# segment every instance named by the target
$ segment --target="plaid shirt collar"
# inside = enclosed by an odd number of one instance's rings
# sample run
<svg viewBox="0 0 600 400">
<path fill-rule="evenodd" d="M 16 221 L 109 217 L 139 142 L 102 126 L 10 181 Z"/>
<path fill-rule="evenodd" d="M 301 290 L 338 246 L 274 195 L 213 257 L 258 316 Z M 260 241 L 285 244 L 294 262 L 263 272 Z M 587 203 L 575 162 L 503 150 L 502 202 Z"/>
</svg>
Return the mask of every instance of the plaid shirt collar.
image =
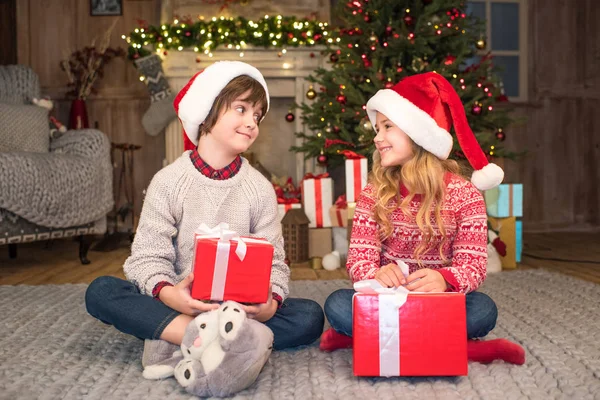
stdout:
<svg viewBox="0 0 600 400">
<path fill-rule="evenodd" d="M 241 167 L 242 163 L 242 159 L 239 155 L 228 165 L 221 169 L 217 170 L 212 167 L 203 160 L 198 153 L 197 149 L 194 149 L 190 155 L 191 160 L 197 170 L 207 177 L 214 180 L 225 180 L 231 178 L 236 175 L 239 171 Z"/>
</svg>

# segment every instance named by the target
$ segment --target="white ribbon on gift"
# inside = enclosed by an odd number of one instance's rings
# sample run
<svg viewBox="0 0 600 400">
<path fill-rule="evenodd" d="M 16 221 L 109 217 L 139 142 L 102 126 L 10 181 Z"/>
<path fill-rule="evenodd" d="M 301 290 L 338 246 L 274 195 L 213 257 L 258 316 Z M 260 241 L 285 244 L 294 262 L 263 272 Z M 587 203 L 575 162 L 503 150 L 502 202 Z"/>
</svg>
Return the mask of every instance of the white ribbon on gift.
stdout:
<svg viewBox="0 0 600 400">
<path fill-rule="evenodd" d="M 211 291 L 211 299 L 219 301 L 223 300 L 229 260 L 230 245 L 230 241 L 237 241 L 236 255 L 243 262 L 247 251 L 246 239 L 242 239 L 237 232 L 230 230 L 228 223 L 221 223 L 213 228 L 209 228 L 204 222 L 195 230 L 196 238 L 216 238 L 218 239 Z"/>
<path fill-rule="evenodd" d="M 397 288 L 388 288 L 384 287 L 375 279 L 354 282 L 354 290 L 358 293 L 371 294 L 375 294 L 379 295 L 379 348 L 380 376 L 400 376 L 400 357 L 399 310 L 406 302 L 409 290 L 401 286 Z M 400 260 L 396 260 L 404 275 L 408 277 L 408 266 Z"/>
</svg>

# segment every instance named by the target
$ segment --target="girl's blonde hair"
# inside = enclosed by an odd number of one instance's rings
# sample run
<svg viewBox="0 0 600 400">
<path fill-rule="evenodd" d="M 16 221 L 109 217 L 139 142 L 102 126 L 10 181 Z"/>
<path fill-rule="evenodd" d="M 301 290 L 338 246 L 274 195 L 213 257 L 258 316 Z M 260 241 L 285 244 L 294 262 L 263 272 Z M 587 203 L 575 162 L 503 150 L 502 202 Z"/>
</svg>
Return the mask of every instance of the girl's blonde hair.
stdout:
<svg viewBox="0 0 600 400">
<path fill-rule="evenodd" d="M 455 160 L 441 160 L 431 153 L 411 141 L 414 157 L 401 166 L 383 167 L 378 150 L 374 152 L 373 161 L 373 166 L 370 179 L 374 187 L 377 201 L 374 210 L 374 218 L 380 227 L 379 232 L 381 241 L 393 235 L 393 227 L 389 215 L 399 207 L 406 216 L 412 217 L 408 206 L 416 194 L 420 194 L 422 200 L 416 216 L 416 222 L 424 238 L 415 250 L 413 255 L 421 267 L 421 256 L 427 251 L 439 245 L 441 259 L 446 263 L 447 260 L 443 253 L 443 246 L 448 240 L 441 216 L 441 210 L 444 202 L 445 192 L 444 174 L 448 172 L 460 175 L 462 170 Z M 400 202 L 400 187 L 402 183 L 409 190 L 409 194 Z M 435 222 L 441 234 L 441 239 L 436 237 L 432 223 L 432 213 L 435 218 Z"/>
</svg>

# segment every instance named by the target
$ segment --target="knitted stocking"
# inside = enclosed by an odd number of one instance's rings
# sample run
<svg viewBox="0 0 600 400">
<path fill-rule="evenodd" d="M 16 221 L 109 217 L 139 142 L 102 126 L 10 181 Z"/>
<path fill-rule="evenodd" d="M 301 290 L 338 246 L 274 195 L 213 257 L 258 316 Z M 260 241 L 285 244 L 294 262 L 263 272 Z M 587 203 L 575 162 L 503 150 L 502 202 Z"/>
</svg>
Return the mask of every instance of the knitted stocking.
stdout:
<svg viewBox="0 0 600 400">
<path fill-rule="evenodd" d="M 172 93 L 167 80 L 164 75 L 160 57 L 156 54 L 152 54 L 134 61 L 141 75 L 145 77 L 145 82 L 151 97 L 151 105 L 142 118 L 142 124 L 147 133 L 152 136 L 156 136 L 177 116 L 174 109 L 173 104 L 175 97 Z"/>
</svg>

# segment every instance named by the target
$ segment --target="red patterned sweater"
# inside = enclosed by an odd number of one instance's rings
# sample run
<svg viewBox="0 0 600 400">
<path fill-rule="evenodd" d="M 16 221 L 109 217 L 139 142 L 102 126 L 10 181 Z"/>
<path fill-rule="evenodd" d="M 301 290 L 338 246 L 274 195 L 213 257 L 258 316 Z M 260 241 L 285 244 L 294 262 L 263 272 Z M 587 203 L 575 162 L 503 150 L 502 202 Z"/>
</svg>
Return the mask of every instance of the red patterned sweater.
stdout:
<svg viewBox="0 0 600 400">
<path fill-rule="evenodd" d="M 458 176 L 448 173 L 445 176 L 446 190 L 445 201 L 441 211 L 443 222 L 446 228 L 448 240 L 443 247 L 443 253 L 448 261 L 444 264 L 439 252 L 439 245 L 421 255 L 422 268 L 438 269 L 450 286 L 450 291 L 458 291 L 466 293 L 476 290 L 485 279 L 487 258 L 487 220 L 485 204 L 481 192 L 470 182 Z M 412 217 L 407 217 L 399 208 L 390 215 L 393 226 L 392 236 L 381 242 L 378 235 L 379 224 L 373 219 L 372 213 L 375 203 L 375 190 L 370 182 L 362 191 L 357 202 L 353 223 L 347 262 L 348 273 L 354 282 L 373 278 L 380 267 L 394 262 L 398 259 L 408 264 L 411 273 L 420 268 L 412 254 L 422 239 L 422 235 L 416 223 L 415 219 L 420 203 L 420 196 L 416 195 L 408 206 Z M 436 237 L 441 240 L 441 235 L 433 216 L 432 223 Z M 400 187 L 401 200 L 409 194 L 405 187 Z"/>
</svg>

